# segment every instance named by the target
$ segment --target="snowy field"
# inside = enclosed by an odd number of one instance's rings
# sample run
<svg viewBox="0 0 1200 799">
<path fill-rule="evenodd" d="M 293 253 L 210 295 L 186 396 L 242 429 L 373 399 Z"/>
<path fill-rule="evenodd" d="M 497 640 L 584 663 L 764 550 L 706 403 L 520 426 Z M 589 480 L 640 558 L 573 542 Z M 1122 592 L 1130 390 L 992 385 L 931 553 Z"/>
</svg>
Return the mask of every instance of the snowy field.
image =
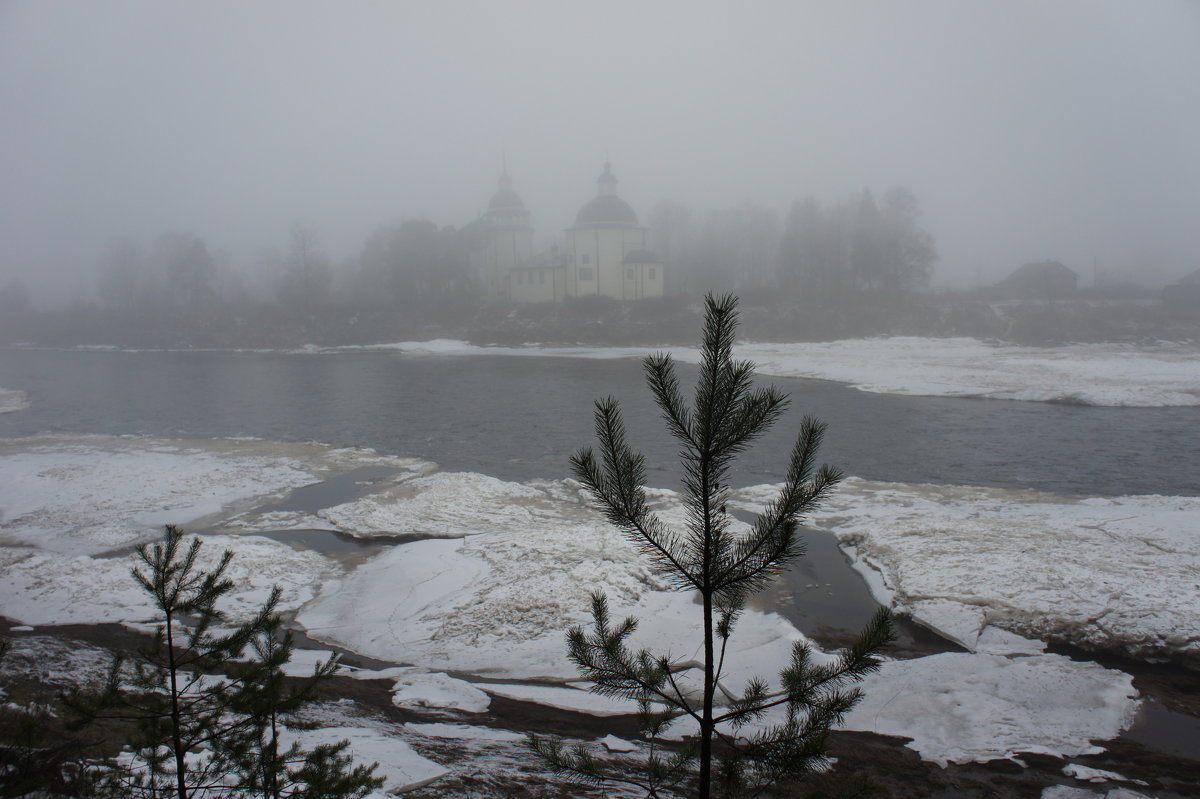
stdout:
<svg viewBox="0 0 1200 799">
<path fill-rule="evenodd" d="M 1167 342 L 1152 345 L 1082 344 L 1043 348 L 995 344 L 968 338 L 889 337 L 816 343 L 772 344 L 744 343 L 735 348 L 737 357 L 752 360 L 761 375 L 814 378 L 847 383 L 862 391 L 921 396 L 976 397 L 1013 400 L 1066 402 L 1102 406 L 1187 406 L 1200 404 L 1200 346 Z M 657 350 L 645 348 L 525 347 L 479 347 L 460 341 L 443 339 L 421 342 L 404 342 L 365 348 L 392 350 L 414 355 L 499 355 L 611 359 L 641 356 L 663 350 L 682 362 L 697 363 L 698 349 L 674 347 Z"/>
<path fill-rule="evenodd" d="M 362 451 L 252 440 L 184 441 L 123 437 L 49 435 L 0 442 L 0 601 L 5 615 L 27 625 L 120 620 L 137 628 L 151 621 L 151 610 L 129 580 L 130 545 L 155 538 L 162 522 L 205 527 L 208 557 L 233 549 L 234 616 L 251 613 L 274 583 L 284 588 L 283 606 L 317 639 L 403 666 L 354 676 L 392 680 L 396 705 L 441 712 L 466 724 L 498 695 L 606 716 L 624 708 L 581 690 L 565 654 L 564 629 L 587 620 L 588 593 L 597 586 L 606 589 L 615 614 L 641 616 L 640 641 L 686 660 L 697 653 L 687 634 L 696 612 L 690 596 L 665 590 L 628 544 L 589 509 L 574 481 L 506 482 L 480 474 L 444 473 L 427 463 Z M 1196 500 L 1158 497 L 1082 500 L 957 487 L 882 485 L 852 480 L 816 521 L 857 546 L 861 560 L 876 567 L 900 607 L 969 644 L 975 652 L 891 662 L 867 684 L 867 701 L 849 717 L 849 727 L 907 736 L 923 758 L 939 762 L 1006 757 L 1020 751 L 1084 754 L 1131 724 L 1138 703 L 1129 675 L 1045 653 L 1036 636 L 1077 634 L 1097 643 L 1158 651 L 1191 650 L 1195 644 L 1172 631 L 1197 628 L 1197 607 L 1178 598 L 1171 604 L 1155 588 L 1197 573 L 1197 558 L 1179 545 L 1183 530 L 1195 521 Z M 753 672 L 771 677 L 801 633 L 777 614 L 748 611 L 735 634 L 729 684 L 734 689 Z M 291 490 L 367 465 L 387 465 L 396 471 L 361 498 L 308 515 L 270 509 Z M 340 560 L 255 534 L 282 528 L 315 526 L 359 536 L 426 536 L 354 561 Z M 679 518 L 678 502 L 671 491 L 654 490 L 653 504 L 668 520 Z M 1091 554 L 1098 542 L 1124 541 L 1110 564 Z M 768 490 L 757 486 L 738 495 L 746 508 L 762 501 Z M 504 679 L 503 685 L 450 677 L 448 672 Z M 321 653 L 303 653 L 297 667 L 306 670 Z M 965 553 L 974 546 L 982 567 L 971 568 Z M 1132 591 L 1133 580 L 1148 580 L 1149 594 Z M 1015 586 L 1036 588 L 1019 604 Z M 560 687 L 521 682 L 541 678 Z"/>
</svg>

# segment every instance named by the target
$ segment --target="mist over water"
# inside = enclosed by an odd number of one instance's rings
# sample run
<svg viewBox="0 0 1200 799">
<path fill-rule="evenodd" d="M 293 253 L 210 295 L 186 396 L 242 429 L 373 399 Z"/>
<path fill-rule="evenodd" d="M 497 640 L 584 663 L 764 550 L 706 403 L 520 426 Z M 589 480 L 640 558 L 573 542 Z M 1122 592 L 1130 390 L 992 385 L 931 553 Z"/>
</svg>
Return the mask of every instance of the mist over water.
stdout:
<svg viewBox="0 0 1200 799">
<path fill-rule="evenodd" d="M 205 242 L 217 266 L 247 283 L 269 282 L 297 221 L 310 226 L 335 270 L 355 268 L 371 231 L 400 218 L 462 228 L 484 211 L 505 163 L 534 218 L 538 250 L 552 246 L 591 195 L 603 160 L 610 158 L 622 180 L 621 193 L 643 220 L 664 199 L 688 207 L 696 218 L 747 207 L 780 225 L 794 203 L 810 196 L 827 205 L 901 185 L 914 191 L 941 256 L 933 285 L 967 287 L 995 281 L 1023 263 L 1056 258 L 1090 281 L 1171 282 L 1200 266 L 1200 239 L 1190 216 L 1200 204 L 1200 166 L 1193 151 L 1200 134 L 1200 9 L 1187 0 L 1137 4 L 1080 0 L 1065 2 L 761 3 L 745 9 L 714 2 L 611 5 L 598 16 L 561 3 L 484 4 L 171 4 L 126 0 L 114 3 L 12 2 L 0 9 L 0 108 L 5 144 L 0 156 L 0 286 L 19 277 L 39 308 L 96 298 L 96 268 L 120 240 L 150 251 L 165 233 L 193 234 Z"/>
</svg>

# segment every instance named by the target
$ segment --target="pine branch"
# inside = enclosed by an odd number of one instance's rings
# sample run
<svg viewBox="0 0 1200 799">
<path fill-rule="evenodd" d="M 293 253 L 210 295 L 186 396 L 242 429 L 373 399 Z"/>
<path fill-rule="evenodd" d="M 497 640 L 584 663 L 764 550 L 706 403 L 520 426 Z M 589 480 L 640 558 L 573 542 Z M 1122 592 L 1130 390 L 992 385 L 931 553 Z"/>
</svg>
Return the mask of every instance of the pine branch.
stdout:
<svg viewBox="0 0 1200 799">
<path fill-rule="evenodd" d="M 571 456 L 572 471 L 597 502 L 611 524 L 627 534 L 638 548 L 656 561 L 661 571 L 673 575 L 681 587 L 694 584 L 692 567 L 686 562 L 686 552 L 677 534 L 648 510 L 644 488 L 644 458 L 631 450 L 625 442 L 624 426 L 617 401 L 610 398 L 596 403 L 595 422 L 603 463 L 599 463 L 590 449 L 583 449 Z"/>
<path fill-rule="evenodd" d="M 693 430 L 693 418 L 680 391 L 671 356 L 667 354 L 656 354 L 645 358 L 644 369 L 648 385 L 660 409 L 671 434 L 690 448 L 696 447 Z"/>
</svg>

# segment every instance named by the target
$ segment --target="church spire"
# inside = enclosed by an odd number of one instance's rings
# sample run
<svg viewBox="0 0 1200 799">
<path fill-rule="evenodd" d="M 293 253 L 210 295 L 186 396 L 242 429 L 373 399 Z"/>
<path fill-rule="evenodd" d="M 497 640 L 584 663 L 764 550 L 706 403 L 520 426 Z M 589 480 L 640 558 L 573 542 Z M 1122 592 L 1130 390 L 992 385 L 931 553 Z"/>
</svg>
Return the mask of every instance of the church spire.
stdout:
<svg viewBox="0 0 1200 799">
<path fill-rule="evenodd" d="M 611 170 L 611 165 L 610 161 L 606 159 L 604 163 L 604 171 L 598 180 L 598 195 L 603 196 L 616 196 L 616 179 Z"/>
</svg>

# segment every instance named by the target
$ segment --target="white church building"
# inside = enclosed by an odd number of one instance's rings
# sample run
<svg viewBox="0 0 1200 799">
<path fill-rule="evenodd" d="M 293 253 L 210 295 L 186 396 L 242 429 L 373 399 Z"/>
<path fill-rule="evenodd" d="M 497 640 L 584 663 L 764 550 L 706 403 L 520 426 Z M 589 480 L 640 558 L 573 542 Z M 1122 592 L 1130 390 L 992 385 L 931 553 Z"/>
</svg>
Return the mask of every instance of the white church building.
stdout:
<svg viewBox="0 0 1200 799">
<path fill-rule="evenodd" d="M 556 245 L 548 252 L 534 254 L 532 216 L 514 190 L 506 169 L 483 217 L 467 226 L 476 242 L 471 261 L 488 297 L 523 302 L 559 301 L 569 297 L 604 296 L 622 300 L 662 297 L 664 289 L 663 263 L 649 250 L 649 229 L 640 225 L 633 209 L 616 195 L 616 179 L 607 161 L 598 182 L 597 195 L 582 206 L 576 217 L 575 224 L 565 230 L 563 248 Z"/>
</svg>

